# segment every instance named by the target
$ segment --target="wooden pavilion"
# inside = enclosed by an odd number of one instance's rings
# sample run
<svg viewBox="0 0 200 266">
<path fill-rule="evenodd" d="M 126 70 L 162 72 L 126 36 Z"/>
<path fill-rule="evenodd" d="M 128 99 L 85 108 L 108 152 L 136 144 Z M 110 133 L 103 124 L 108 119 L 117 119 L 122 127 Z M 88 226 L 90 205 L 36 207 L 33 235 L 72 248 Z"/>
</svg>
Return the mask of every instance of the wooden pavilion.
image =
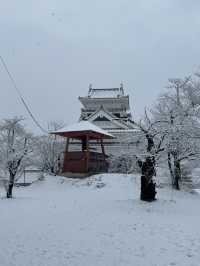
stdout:
<svg viewBox="0 0 200 266">
<path fill-rule="evenodd" d="M 108 157 L 105 153 L 103 139 L 110 139 L 115 138 L 106 131 L 98 127 L 87 121 L 82 121 L 77 123 L 59 130 L 51 133 L 67 138 L 66 144 L 66 148 L 64 154 L 64 159 L 61 172 L 62 175 L 72 177 L 83 177 L 88 176 L 92 174 L 104 172 L 108 172 L 108 166 L 107 157 Z M 80 150 L 70 151 L 70 143 L 76 141 L 77 145 L 76 146 Z M 94 150 L 94 145 L 95 141 L 98 145 L 96 146 L 100 147 L 100 151 Z M 92 146 L 90 145 L 92 141 Z"/>
</svg>

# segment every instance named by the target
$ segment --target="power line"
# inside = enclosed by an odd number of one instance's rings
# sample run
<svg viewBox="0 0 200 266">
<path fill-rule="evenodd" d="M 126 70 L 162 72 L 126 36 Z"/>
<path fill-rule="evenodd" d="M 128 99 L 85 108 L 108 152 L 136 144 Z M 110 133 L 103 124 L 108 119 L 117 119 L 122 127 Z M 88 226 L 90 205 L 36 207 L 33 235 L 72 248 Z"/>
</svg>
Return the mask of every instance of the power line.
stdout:
<svg viewBox="0 0 200 266">
<path fill-rule="evenodd" d="M 42 132 L 46 134 L 47 133 L 49 132 L 43 128 L 37 120 L 31 111 L 29 107 L 25 101 L 16 83 L 16 82 L 8 68 L 6 63 L 2 56 L 0 54 L 0 59 L 4 68 L 10 79 L 22 103 L 30 116 L 36 125 Z"/>
</svg>

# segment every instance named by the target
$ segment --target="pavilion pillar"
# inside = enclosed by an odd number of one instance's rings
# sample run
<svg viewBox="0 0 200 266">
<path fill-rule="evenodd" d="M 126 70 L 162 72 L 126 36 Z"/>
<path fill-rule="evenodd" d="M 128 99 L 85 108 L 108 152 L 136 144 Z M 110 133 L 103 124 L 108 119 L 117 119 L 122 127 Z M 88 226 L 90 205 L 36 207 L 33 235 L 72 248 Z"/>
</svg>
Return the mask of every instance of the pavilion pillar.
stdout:
<svg viewBox="0 0 200 266">
<path fill-rule="evenodd" d="M 66 141 L 65 153 L 64 154 L 64 160 L 62 170 L 63 174 L 65 171 L 65 167 L 67 163 L 68 159 L 68 154 L 69 148 L 70 138 L 68 137 Z"/>
<path fill-rule="evenodd" d="M 89 154 L 90 156 L 89 152 L 90 154 L 89 149 L 89 135 L 87 135 L 86 138 L 86 174 L 89 170 L 89 162 L 90 159 L 89 156 L 90 158 Z"/>
<path fill-rule="evenodd" d="M 103 139 L 99 140 L 101 141 L 101 147 L 104 160 L 105 160 L 105 150 L 104 146 Z"/>
<path fill-rule="evenodd" d="M 68 136 L 66 143 L 66 147 L 65 152 L 68 153 L 69 149 L 70 138 Z"/>
<path fill-rule="evenodd" d="M 101 142 L 101 146 L 102 152 L 103 160 L 100 165 L 101 170 L 102 168 L 106 170 L 107 172 L 106 159 L 105 149 L 104 146 L 103 139 L 101 139 L 100 142 Z"/>
</svg>

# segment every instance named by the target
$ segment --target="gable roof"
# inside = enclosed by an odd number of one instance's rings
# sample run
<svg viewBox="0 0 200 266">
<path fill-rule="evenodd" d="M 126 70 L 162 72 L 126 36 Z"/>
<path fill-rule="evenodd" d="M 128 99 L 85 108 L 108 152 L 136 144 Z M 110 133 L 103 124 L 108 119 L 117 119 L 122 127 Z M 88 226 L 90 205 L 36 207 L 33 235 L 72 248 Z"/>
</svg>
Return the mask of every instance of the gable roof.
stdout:
<svg viewBox="0 0 200 266">
<path fill-rule="evenodd" d="M 110 121 L 110 123 L 114 124 L 116 126 L 114 127 L 125 129 L 130 129 L 130 126 L 128 125 L 124 122 L 108 111 L 102 106 L 100 107 L 93 113 L 87 118 L 87 121 L 93 122 L 97 118 L 99 113 L 101 113 L 101 115 L 102 115 Z M 132 126 L 131 128 L 133 128 Z"/>
</svg>

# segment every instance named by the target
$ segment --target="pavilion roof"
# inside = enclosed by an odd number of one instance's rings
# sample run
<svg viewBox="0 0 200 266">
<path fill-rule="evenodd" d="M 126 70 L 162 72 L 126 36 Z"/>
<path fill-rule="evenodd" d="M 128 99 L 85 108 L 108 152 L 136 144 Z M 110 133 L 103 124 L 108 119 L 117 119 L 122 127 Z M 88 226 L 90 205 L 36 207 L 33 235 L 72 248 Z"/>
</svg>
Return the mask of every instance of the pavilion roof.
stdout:
<svg viewBox="0 0 200 266">
<path fill-rule="evenodd" d="M 102 129 L 87 121 L 80 121 L 80 122 L 70 125 L 67 126 L 56 131 L 50 133 L 50 134 L 54 134 L 65 137 L 78 138 L 82 138 L 87 135 L 94 139 L 109 139 L 114 138 L 114 136 L 106 131 Z"/>
</svg>

